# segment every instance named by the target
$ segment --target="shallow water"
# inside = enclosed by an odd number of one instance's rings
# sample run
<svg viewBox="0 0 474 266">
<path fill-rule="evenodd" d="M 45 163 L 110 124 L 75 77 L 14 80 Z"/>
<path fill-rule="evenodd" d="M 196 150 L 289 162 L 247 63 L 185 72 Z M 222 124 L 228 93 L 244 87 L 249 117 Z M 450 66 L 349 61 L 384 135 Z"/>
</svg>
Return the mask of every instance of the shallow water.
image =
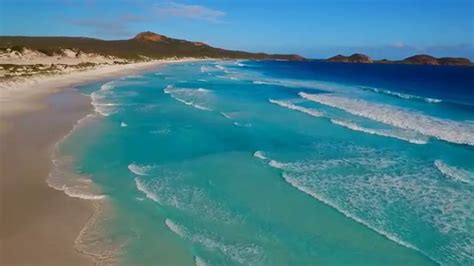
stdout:
<svg viewBox="0 0 474 266">
<path fill-rule="evenodd" d="M 80 88 L 83 93 L 91 95 L 96 113 L 82 120 L 72 133 L 58 145 L 57 165 L 68 165 L 69 175 L 57 167 L 50 181 L 67 192 L 93 200 L 109 202 L 113 208 L 113 219 L 103 219 L 100 226 L 91 226 L 89 234 L 95 236 L 91 247 L 113 245 L 113 250 L 102 256 L 118 258 L 124 265 L 189 264 L 405 264 L 418 265 L 441 264 L 472 264 L 474 260 L 474 100 L 473 68 L 425 66 L 332 64 L 315 62 L 209 61 L 170 65 L 155 71 Z"/>
</svg>

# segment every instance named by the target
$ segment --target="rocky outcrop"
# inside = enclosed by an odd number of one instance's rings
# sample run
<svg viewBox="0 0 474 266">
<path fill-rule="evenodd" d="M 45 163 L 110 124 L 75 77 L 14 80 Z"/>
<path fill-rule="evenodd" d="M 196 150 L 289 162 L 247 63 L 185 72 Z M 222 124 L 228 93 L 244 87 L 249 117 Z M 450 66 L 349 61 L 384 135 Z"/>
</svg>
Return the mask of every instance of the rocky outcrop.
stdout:
<svg viewBox="0 0 474 266">
<path fill-rule="evenodd" d="M 326 61 L 330 62 L 334 62 L 353 63 L 372 63 L 373 61 L 367 55 L 355 53 L 349 56 L 338 55 L 327 59 Z"/>
</svg>

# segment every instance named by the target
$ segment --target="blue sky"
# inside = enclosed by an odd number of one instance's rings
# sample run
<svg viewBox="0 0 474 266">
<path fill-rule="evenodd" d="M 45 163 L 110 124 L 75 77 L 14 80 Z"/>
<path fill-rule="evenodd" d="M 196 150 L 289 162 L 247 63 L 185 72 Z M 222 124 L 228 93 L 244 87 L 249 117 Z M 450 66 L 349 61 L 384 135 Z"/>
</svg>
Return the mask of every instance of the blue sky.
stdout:
<svg viewBox="0 0 474 266">
<path fill-rule="evenodd" d="M 264 0 L 205 0 L 199 1 L 119 0 L 0 0 L 0 35 L 69 36 L 85 36 L 106 39 L 117 39 L 130 38 L 138 32 L 148 30 L 172 37 L 205 42 L 211 45 L 224 48 L 279 53 L 297 53 L 310 58 L 324 58 L 336 54 L 365 53 L 374 58 L 398 59 L 415 54 L 428 53 L 437 56 L 463 56 L 474 59 L 474 0 L 311 0 L 276 0 L 272 1 Z"/>
</svg>

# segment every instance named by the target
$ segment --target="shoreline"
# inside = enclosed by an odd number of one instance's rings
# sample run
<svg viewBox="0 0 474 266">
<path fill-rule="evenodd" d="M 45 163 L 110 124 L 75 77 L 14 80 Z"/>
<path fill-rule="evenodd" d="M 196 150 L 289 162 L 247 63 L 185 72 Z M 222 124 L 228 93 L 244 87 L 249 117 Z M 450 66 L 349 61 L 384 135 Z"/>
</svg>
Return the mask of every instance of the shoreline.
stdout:
<svg viewBox="0 0 474 266">
<path fill-rule="evenodd" d="M 180 60 L 160 60 L 135 64 L 107 66 L 85 71 L 42 77 L 33 77 L 20 82 L 7 82 L 0 85 L 0 101 L 2 106 L 0 110 L 0 159 L 1 189 L 0 209 L 2 213 L 0 220 L 0 265 L 94 265 L 94 259 L 80 251 L 75 245 L 77 239 L 90 221 L 96 214 L 94 201 L 69 196 L 63 191 L 50 186 L 47 181 L 53 168 L 52 155 L 56 145 L 74 131 L 74 127 L 81 119 L 94 112 L 90 97 L 80 94 L 74 87 L 80 85 L 138 73 L 166 64 L 198 60 L 200 59 L 184 59 Z"/>
<path fill-rule="evenodd" d="M 10 127 L 6 121 L 11 117 L 26 112 L 38 110 L 45 107 L 41 102 L 41 99 L 55 92 L 58 92 L 66 88 L 113 78 L 126 75 L 130 75 L 145 71 L 161 65 L 184 62 L 213 60 L 211 59 L 183 58 L 182 59 L 158 60 L 120 65 L 111 65 L 103 66 L 88 70 L 71 72 L 62 74 L 42 76 L 32 76 L 32 77 L 0 81 L 0 101 L 1 105 L 0 114 L 0 134 Z"/>
</svg>

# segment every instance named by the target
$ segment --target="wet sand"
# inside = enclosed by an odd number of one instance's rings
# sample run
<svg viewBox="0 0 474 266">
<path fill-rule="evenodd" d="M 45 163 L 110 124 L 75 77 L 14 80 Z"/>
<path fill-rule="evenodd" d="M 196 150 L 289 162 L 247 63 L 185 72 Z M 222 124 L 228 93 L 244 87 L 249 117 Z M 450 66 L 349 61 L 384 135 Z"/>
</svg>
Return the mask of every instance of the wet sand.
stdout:
<svg viewBox="0 0 474 266">
<path fill-rule="evenodd" d="M 45 181 L 49 173 L 51 165 L 51 153 L 55 143 L 70 131 L 77 120 L 91 112 L 90 98 L 82 95 L 72 89 L 68 89 L 48 96 L 26 100 L 22 103 L 46 107 L 34 111 L 6 117 L 9 126 L 7 130 L 0 133 L 0 173 L 1 177 L 0 202 L 0 265 L 92 265 L 92 260 L 84 256 L 72 247 L 75 239 L 93 212 L 92 204 L 88 201 L 69 197 L 62 192 L 50 188 Z"/>
</svg>

